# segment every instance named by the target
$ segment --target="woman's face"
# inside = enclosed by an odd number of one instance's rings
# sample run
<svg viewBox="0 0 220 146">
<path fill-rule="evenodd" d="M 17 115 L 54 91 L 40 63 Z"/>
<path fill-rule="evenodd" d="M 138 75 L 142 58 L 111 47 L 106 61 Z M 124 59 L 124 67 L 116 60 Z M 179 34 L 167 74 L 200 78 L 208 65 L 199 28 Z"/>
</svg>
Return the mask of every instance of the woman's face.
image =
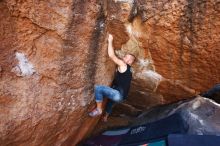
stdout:
<svg viewBox="0 0 220 146">
<path fill-rule="evenodd" d="M 130 55 L 131 54 L 127 54 L 123 57 L 123 61 L 127 64 L 131 65 L 134 61 L 135 60 L 134 56 Z"/>
</svg>

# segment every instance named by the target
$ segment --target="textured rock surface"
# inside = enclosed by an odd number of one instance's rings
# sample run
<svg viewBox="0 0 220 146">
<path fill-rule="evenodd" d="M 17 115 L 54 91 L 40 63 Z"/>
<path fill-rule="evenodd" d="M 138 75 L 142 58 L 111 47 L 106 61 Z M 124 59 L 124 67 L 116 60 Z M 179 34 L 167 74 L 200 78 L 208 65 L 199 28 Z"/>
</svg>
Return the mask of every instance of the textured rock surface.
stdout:
<svg viewBox="0 0 220 146">
<path fill-rule="evenodd" d="M 88 104 L 93 100 L 93 86 L 95 83 L 109 85 L 112 79 L 114 65 L 106 56 L 106 44 L 98 43 L 104 41 L 104 22 L 101 3 L 97 1 L 72 1 L 68 0 L 60 1 L 16 1 L 10 0 L 0 2 L 1 13 L 0 16 L 0 51 L 1 49 L 0 62 L 1 69 L 0 90 L 0 145 L 61 145 L 70 137 L 76 133 L 78 128 L 87 116 L 86 112 Z M 96 72 L 102 72 L 98 75 Z M 102 64 L 109 64 L 105 66 Z"/>
<path fill-rule="evenodd" d="M 98 119 L 89 119 L 86 114 L 88 105 L 93 99 L 93 88 L 95 84 L 110 85 L 114 72 L 114 65 L 107 56 L 106 35 L 107 30 L 114 35 L 114 45 L 119 56 L 128 51 L 138 55 L 138 60 L 134 67 L 134 79 L 128 101 L 117 111 L 130 115 L 124 111 L 131 109 L 132 116 L 139 114 L 141 110 L 160 104 L 171 102 L 194 95 L 196 91 L 201 92 L 205 91 L 220 81 L 219 51 L 220 29 L 220 2 L 214 0 L 200 1 L 178 0 L 150 1 L 138 0 L 134 1 L 128 0 L 97 0 L 83 1 L 79 0 L 45 1 L 28 1 L 1 0 L 0 5 L 1 10 L 0 19 L 0 107 L 0 143 L 4 145 L 68 145 L 73 144 L 84 137 L 94 126 Z"/>
<path fill-rule="evenodd" d="M 220 45 L 219 42 L 220 21 L 219 12 L 219 1 L 198 1 L 174 0 L 170 1 L 166 0 L 162 1 L 151 1 L 137 0 L 128 8 L 128 2 L 124 3 L 119 1 L 117 3 L 123 12 L 115 14 L 111 13 L 110 17 L 114 17 L 124 23 L 125 26 L 129 33 L 130 39 L 122 48 L 126 50 L 132 49 L 136 49 L 139 54 L 139 60 L 134 67 L 135 74 L 133 83 L 133 87 L 130 96 L 131 103 L 137 104 L 136 100 L 141 99 L 140 104 L 144 102 L 143 106 L 147 104 L 152 105 L 160 103 L 165 103 L 192 96 L 196 92 L 203 92 L 219 82 L 220 78 L 219 73 L 219 66 L 217 62 L 220 62 L 218 55 Z M 125 11 L 130 11 L 129 15 L 124 15 Z M 127 20 L 131 22 L 125 21 L 124 16 L 127 16 Z M 110 5 L 115 5 L 115 3 L 110 3 Z"/>
</svg>

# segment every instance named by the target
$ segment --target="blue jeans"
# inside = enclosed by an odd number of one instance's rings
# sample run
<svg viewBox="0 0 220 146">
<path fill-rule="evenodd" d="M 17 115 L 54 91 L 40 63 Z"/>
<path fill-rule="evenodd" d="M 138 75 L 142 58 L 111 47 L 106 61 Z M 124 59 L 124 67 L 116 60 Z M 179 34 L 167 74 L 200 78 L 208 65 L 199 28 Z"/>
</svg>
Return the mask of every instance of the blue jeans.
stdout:
<svg viewBox="0 0 220 146">
<path fill-rule="evenodd" d="M 107 104 L 106 108 L 106 112 L 110 114 L 112 110 L 112 106 L 117 102 L 118 103 L 122 101 L 123 99 L 123 98 L 119 91 L 114 89 L 107 86 L 102 86 L 99 85 L 95 86 L 95 98 L 96 102 L 102 102 L 104 97 L 108 98 L 109 99 L 110 99 Z"/>
</svg>

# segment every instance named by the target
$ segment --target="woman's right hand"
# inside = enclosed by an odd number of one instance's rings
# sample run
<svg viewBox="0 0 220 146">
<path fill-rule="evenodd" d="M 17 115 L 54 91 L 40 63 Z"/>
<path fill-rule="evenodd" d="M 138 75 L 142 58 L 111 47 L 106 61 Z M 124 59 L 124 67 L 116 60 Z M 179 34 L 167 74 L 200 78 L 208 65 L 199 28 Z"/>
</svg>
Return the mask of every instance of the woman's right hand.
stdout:
<svg viewBox="0 0 220 146">
<path fill-rule="evenodd" d="M 110 33 L 108 36 L 108 42 L 112 42 L 113 41 L 113 37 Z"/>
</svg>

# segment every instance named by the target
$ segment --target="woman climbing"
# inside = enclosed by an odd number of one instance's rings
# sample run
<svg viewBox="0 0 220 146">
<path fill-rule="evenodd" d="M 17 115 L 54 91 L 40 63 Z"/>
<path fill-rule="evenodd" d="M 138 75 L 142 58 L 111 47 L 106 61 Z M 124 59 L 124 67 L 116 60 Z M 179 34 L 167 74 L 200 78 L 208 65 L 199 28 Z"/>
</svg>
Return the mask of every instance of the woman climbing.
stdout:
<svg viewBox="0 0 220 146">
<path fill-rule="evenodd" d="M 105 97 L 109 99 L 107 104 L 105 112 L 104 121 L 107 121 L 108 116 L 111 112 L 112 107 L 114 103 L 118 103 L 126 99 L 126 98 L 128 94 L 131 82 L 132 77 L 131 66 L 132 64 L 135 60 L 135 56 L 131 54 L 127 54 L 121 59 L 116 56 L 114 50 L 112 43 L 113 43 L 113 36 L 110 34 L 109 33 L 108 40 L 108 54 L 112 61 L 117 64 L 117 71 L 114 78 L 112 88 L 107 86 L 100 85 L 96 85 L 95 88 L 95 94 L 96 108 L 88 114 L 92 117 L 95 117 L 100 115 L 102 114 L 102 110 L 103 98 Z"/>
</svg>

